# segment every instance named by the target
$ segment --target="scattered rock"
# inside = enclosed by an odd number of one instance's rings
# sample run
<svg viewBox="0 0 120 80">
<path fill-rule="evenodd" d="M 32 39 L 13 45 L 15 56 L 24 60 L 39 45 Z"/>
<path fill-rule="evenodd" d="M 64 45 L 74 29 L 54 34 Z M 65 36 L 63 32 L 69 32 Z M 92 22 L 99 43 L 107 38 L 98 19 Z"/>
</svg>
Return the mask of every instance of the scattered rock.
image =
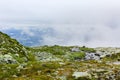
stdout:
<svg viewBox="0 0 120 80">
<path fill-rule="evenodd" d="M 114 65 L 120 65 L 120 62 L 113 62 Z"/>
<path fill-rule="evenodd" d="M 24 63 L 20 64 L 17 68 L 18 72 L 19 71 L 23 69 L 27 66 L 27 63 Z"/>
<path fill-rule="evenodd" d="M 36 55 L 35 56 L 38 61 L 44 61 L 42 62 L 51 61 L 60 61 L 62 60 L 56 57 L 50 53 L 42 52 L 38 52 L 34 54 Z"/>
<path fill-rule="evenodd" d="M 91 75 L 87 72 L 74 72 L 72 76 L 76 78 L 74 79 L 77 79 L 81 77 L 91 77 Z"/>
<path fill-rule="evenodd" d="M 17 75 L 13 75 L 12 77 L 17 78 L 18 76 Z"/>
<path fill-rule="evenodd" d="M 71 47 L 71 51 L 74 52 L 79 52 L 81 50 L 77 47 L 73 47 L 72 49 Z"/>
<path fill-rule="evenodd" d="M 96 53 L 86 53 L 85 60 L 100 60 L 100 55 Z"/>
<path fill-rule="evenodd" d="M 2 63 L 13 64 L 18 63 L 11 55 L 7 54 L 3 55 L 0 55 L 0 63 Z"/>
</svg>

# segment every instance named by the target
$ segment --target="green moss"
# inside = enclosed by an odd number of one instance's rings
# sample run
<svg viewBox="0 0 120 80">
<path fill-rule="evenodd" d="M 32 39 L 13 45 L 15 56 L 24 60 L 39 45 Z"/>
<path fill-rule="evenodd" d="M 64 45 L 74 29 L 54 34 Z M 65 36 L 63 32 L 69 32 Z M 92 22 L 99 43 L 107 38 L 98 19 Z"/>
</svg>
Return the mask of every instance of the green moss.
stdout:
<svg viewBox="0 0 120 80">
<path fill-rule="evenodd" d="M 40 52 L 38 51 L 42 52 L 45 52 L 50 53 L 54 55 L 63 55 L 71 49 L 68 47 L 61 46 L 55 45 L 53 46 L 47 46 L 37 47 L 30 50 L 33 52 L 38 52 L 36 51 Z"/>
<path fill-rule="evenodd" d="M 37 47 L 26 47 L 20 44 L 14 39 L 10 38 L 7 34 L 2 34 L 4 33 L 0 32 L 0 52 L 2 55 L 7 54 L 9 53 L 13 58 L 19 62 L 18 64 L 0 64 L 0 80 L 33 80 L 31 79 L 38 80 L 61 80 L 61 78 L 59 77 L 63 76 L 68 80 L 96 80 L 96 79 L 93 74 L 94 72 L 98 77 L 99 78 L 104 78 L 104 74 L 108 73 L 109 71 L 113 71 L 116 75 L 120 70 L 120 66 L 106 64 L 108 62 L 106 61 L 111 62 L 115 61 L 119 59 L 120 61 L 120 53 L 111 55 L 112 56 L 108 56 L 102 59 L 101 60 L 100 62 L 95 60 L 79 61 L 76 60 L 83 59 L 84 59 L 85 55 L 86 52 L 90 53 L 92 52 L 96 52 L 96 50 L 92 48 L 84 47 L 86 46 L 80 47 L 76 47 L 81 49 L 80 50 L 79 52 L 72 52 L 71 49 L 77 46 L 61 46 L 57 45 L 51 46 L 46 46 L 48 45 Z M 35 60 L 35 55 L 33 55 L 37 52 L 44 52 L 53 54 L 54 56 L 58 58 L 63 59 L 63 61 L 54 61 L 40 62 Z M 86 77 L 81 77 L 77 79 L 75 79 L 72 75 L 74 71 L 89 71 L 90 75 L 91 74 L 92 78 L 90 79 Z M 17 68 L 22 64 L 24 64 L 25 62 L 25 65 L 23 68 L 19 69 Z M 106 71 L 96 72 L 97 70 L 97 69 L 103 69 Z M 116 80 L 119 80 L 120 78 L 119 74 L 116 78 Z M 13 77 L 13 75 L 15 75 L 18 77 Z M 28 60 L 26 63 L 25 60 L 26 59 Z M 16 57 L 16 54 L 19 54 L 19 56 L 17 55 Z M 95 69 L 96 71 L 94 71 Z"/>
<path fill-rule="evenodd" d="M 74 80 L 92 80 L 90 78 L 84 77 L 80 77 L 76 79 Z"/>
<path fill-rule="evenodd" d="M 112 54 L 111 56 L 107 56 L 102 59 L 104 61 L 116 61 L 120 59 L 120 53 L 115 53 L 117 54 Z"/>
<path fill-rule="evenodd" d="M 12 64 L 2 65 L 1 63 L 0 67 L 1 65 L 0 72 L 0 80 L 2 80 L 2 79 L 11 77 L 19 72 L 17 70 L 16 68 L 18 67 L 18 64 Z"/>
<path fill-rule="evenodd" d="M 80 47 L 81 52 L 82 51 L 91 53 L 92 52 L 96 52 L 96 50 L 92 48 L 90 48 L 83 46 L 84 47 Z"/>
<path fill-rule="evenodd" d="M 71 61 L 72 60 L 81 59 L 85 57 L 85 53 L 83 52 L 72 52 L 70 56 Z"/>
</svg>

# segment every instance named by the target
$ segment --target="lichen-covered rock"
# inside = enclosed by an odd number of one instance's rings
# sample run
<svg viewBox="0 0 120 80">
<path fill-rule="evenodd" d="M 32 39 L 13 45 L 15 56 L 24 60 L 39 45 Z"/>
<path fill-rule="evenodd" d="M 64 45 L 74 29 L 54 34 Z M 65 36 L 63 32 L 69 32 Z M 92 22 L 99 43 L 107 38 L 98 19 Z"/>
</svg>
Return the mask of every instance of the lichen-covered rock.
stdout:
<svg viewBox="0 0 120 80">
<path fill-rule="evenodd" d="M 3 55 L 0 55 L 0 63 L 4 63 L 11 64 L 18 63 L 11 55 L 7 54 Z"/>
<path fill-rule="evenodd" d="M 85 60 L 100 60 L 100 55 L 96 53 L 86 53 Z"/>
<path fill-rule="evenodd" d="M 43 52 L 36 52 L 35 54 L 34 52 L 36 59 L 36 60 L 41 61 L 46 61 L 44 62 L 49 61 L 61 61 L 61 59 L 56 57 L 53 55 L 49 53 Z"/>
<path fill-rule="evenodd" d="M 94 48 L 96 49 L 92 48 L 73 46 L 68 47 L 64 46 L 57 46 L 59 45 L 53 46 L 49 46 L 31 47 L 26 47 L 20 44 L 16 40 L 11 38 L 7 35 L 3 33 L 0 32 L 0 80 L 14 80 L 12 79 L 19 80 L 40 80 L 38 79 L 45 80 L 49 79 L 52 80 L 120 80 L 120 48 Z"/>
<path fill-rule="evenodd" d="M 116 61 L 118 62 L 113 62 L 114 65 L 120 65 L 120 62 Z"/>
<path fill-rule="evenodd" d="M 20 64 L 17 68 L 18 72 L 19 71 L 23 69 L 27 66 L 27 63 L 24 63 Z"/>
<path fill-rule="evenodd" d="M 80 51 L 79 47 L 74 47 L 70 49 L 72 50 L 70 51 L 75 52 L 79 52 Z"/>
<path fill-rule="evenodd" d="M 74 79 L 77 79 L 81 77 L 91 77 L 91 75 L 87 72 L 74 72 L 72 76 L 76 78 Z"/>
</svg>

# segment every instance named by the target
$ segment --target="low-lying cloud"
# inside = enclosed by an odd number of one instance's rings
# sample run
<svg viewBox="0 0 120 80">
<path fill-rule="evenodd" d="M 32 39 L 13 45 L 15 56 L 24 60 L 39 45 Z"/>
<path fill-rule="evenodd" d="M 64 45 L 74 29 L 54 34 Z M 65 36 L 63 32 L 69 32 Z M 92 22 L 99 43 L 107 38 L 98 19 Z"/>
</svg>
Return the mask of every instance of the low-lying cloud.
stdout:
<svg viewBox="0 0 120 80">
<path fill-rule="evenodd" d="M 43 39 L 43 44 L 50 45 L 58 44 L 61 45 L 84 45 L 93 47 L 100 46 L 116 46 L 120 47 L 120 36 L 119 38 L 120 30 L 120 4 L 119 6 L 120 1 L 118 0 L 99 0 L 101 1 L 95 0 L 59 0 L 61 1 L 55 0 L 29 0 L 3 0 L 5 1 L 0 1 L 0 23 L 1 27 L 0 28 L 1 30 L 14 28 L 23 30 L 23 32 L 32 36 L 37 35 L 39 34 L 33 34 L 35 33 L 29 30 L 32 29 L 36 29 L 36 30 L 40 29 L 45 30 L 45 28 L 49 28 L 53 30 L 53 35 L 46 34 L 42 35 L 41 35 Z"/>
</svg>

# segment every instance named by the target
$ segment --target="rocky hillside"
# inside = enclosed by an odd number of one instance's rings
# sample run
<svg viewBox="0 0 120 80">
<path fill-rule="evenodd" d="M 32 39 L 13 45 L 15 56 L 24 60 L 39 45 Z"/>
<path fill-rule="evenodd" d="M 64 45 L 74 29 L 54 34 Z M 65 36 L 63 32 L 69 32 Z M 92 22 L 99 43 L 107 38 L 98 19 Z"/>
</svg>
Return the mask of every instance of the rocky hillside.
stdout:
<svg viewBox="0 0 120 80">
<path fill-rule="evenodd" d="M 23 56 L 26 52 L 25 53 L 25 49 L 21 44 L 20 45 L 18 41 L 17 43 L 17 40 L 10 38 L 8 35 L 1 32 L 0 33 L 0 49 L 1 47 L 2 51 L 0 51 L 1 54 L 7 54 L 8 52 L 13 54 L 18 53 L 19 54 L 23 54 Z"/>
<path fill-rule="evenodd" d="M 120 80 L 120 48 L 114 48 L 110 47 L 106 48 L 101 47 L 97 48 L 90 48 L 83 46 L 82 47 L 76 46 L 61 46 L 57 45 L 51 46 L 44 45 L 46 46 L 32 47 L 26 47 L 22 45 L 14 39 L 10 38 L 8 35 L 1 32 L 0 33 L 0 80 Z"/>
<path fill-rule="evenodd" d="M 28 53 L 25 47 L 18 42 L 17 40 L 10 38 L 10 36 L 8 36 L 8 35 L 1 32 L 0 33 L 0 63 L 5 63 L 3 62 L 8 63 L 15 63 L 23 61 L 28 59 Z"/>
</svg>

